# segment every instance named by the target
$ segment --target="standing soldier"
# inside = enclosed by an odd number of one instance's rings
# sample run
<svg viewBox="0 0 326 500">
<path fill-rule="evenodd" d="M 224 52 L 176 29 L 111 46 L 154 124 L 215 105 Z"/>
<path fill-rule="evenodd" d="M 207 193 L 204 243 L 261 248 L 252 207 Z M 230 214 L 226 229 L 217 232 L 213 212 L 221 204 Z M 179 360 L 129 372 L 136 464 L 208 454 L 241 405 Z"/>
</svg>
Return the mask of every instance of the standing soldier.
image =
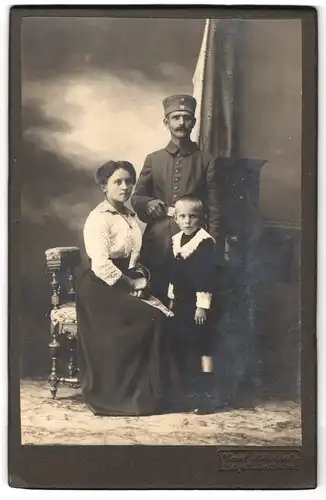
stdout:
<svg viewBox="0 0 326 500">
<path fill-rule="evenodd" d="M 206 218 L 206 227 L 211 236 L 216 240 L 219 221 L 218 190 L 215 162 L 210 154 L 199 150 L 198 145 L 189 138 L 196 122 L 195 113 L 197 103 L 194 97 L 187 95 L 173 95 L 163 100 L 164 113 L 164 124 L 170 131 L 171 139 L 166 147 L 147 155 L 133 195 L 131 199 L 132 205 L 140 220 L 147 224 L 144 234 L 140 260 L 151 271 L 151 292 L 166 303 L 169 279 L 169 263 L 172 256 L 172 236 L 177 233 L 179 229 L 174 219 L 174 204 L 182 196 L 194 196 L 202 201 Z"/>
</svg>

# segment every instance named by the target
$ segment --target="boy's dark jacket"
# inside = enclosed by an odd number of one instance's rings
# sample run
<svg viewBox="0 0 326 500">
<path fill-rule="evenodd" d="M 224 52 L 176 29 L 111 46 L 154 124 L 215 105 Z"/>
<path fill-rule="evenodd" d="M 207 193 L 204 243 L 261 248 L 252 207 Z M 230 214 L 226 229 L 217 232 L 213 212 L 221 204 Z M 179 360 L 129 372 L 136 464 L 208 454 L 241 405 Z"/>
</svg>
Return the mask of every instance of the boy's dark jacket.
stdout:
<svg viewBox="0 0 326 500">
<path fill-rule="evenodd" d="M 170 281 L 168 294 L 169 298 L 183 303 L 183 308 L 187 308 L 188 303 L 192 316 L 196 307 L 201 307 L 205 309 L 211 309 L 212 301 L 216 286 L 216 275 L 215 242 L 204 229 L 199 229 L 191 238 L 187 237 L 183 243 L 184 236 L 182 232 L 177 233 L 173 238 L 173 257 L 170 264 L 169 281 Z"/>
</svg>

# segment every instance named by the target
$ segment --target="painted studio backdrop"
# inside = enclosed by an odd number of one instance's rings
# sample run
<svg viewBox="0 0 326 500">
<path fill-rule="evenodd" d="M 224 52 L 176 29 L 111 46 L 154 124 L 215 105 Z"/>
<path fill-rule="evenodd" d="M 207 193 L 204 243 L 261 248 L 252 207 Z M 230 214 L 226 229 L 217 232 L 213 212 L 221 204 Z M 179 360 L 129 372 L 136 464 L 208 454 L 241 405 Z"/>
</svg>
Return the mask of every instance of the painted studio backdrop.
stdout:
<svg viewBox="0 0 326 500">
<path fill-rule="evenodd" d="M 22 35 L 22 102 L 24 147 L 22 177 L 21 273 L 23 277 L 21 323 L 23 333 L 22 376 L 47 376 L 50 368 L 48 311 L 50 304 L 51 290 L 44 266 L 44 252 L 48 247 L 76 245 L 83 250 L 82 227 L 89 212 L 101 199 L 101 194 L 94 182 L 95 169 L 110 158 L 130 160 L 139 172 L 148 153 L 165 145 L 170 140 L 162 122 L 163 116 L 162 100 L 167 95 L 177 93 L 193 93 L 198 100 L 198 124 L 192 138 L 220 157 L 223 225 L 221 235 L 235 234 L 238 241 L 229 243 L 228 293 L 233 296 L 224 312 L 220 325 L 234 341 L 225 346 L 228 363 L 220 368 L 222 378 L 231 369 L 238 372 L 237 380 L 246 380 L 258 391 L 294 397 L 299 395 L 300 348 L 301 141 L 301 22 L 294 20 L 219 21 L 158 19 L 24 18 Z"/>
</svg>

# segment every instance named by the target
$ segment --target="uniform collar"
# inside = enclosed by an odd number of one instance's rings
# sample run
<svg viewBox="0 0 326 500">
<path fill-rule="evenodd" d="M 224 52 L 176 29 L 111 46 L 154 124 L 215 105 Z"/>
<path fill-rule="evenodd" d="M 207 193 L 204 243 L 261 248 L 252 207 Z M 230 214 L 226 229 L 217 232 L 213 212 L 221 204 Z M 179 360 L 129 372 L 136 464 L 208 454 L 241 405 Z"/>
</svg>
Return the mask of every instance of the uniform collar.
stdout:
<svg viewBox="0 0 326 500">
<path fill-rule="evenodd" d="M 121 214 L 135 216 L 135 212 L 134 212 L 127 207 L 125 205 L 122 210 L 119 211 L 112 205 L 106 200 L 105 200 L 98 205 L 98 210 L 101 212 L 109 212 L 113 214 Z"/>
<path fill-rule="evenodd" d="M 166 149 L 166 151 L 173 155 L 174 155 L 179 151 L 181 152 L 182 156 L 186 156 L 190 154 L 193 154 L 194 152 L 199 150 L 198 146 L 195 142 L 191 141 L 190 141 L 186 144 L 182 146 L 182 148 L 178 147 L 173 141 L 170 141 L 167 145 L 165 149 Z"/>
</svg>

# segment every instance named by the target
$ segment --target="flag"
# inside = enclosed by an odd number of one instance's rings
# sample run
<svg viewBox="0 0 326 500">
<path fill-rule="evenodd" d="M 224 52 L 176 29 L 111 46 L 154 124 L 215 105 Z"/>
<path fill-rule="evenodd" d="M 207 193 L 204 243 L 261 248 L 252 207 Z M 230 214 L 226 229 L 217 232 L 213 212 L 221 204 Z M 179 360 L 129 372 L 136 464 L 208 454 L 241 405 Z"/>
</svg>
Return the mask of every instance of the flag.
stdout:
<svg viewBox="0 0 326 500">
<path fill-rule="evenodd" d="M 240 83 L 240 51 L 242 40 L 242 22 L 238 19 L 207 19 L 206 22 L 196 67 L 193 77 L 193 94 L 198 104 L 198 119 L 194 133 L 194 139 L 203 151 L 208 151 L 216 157 L 230 157 L 237 154 L 237 122 L 236 117 L 238 109 L 238 87 Z"/>
<path fill-rule="evenodd" d="M 217 160 L 220 191 L 220 245 L 223 252 L 223 240 L 227 235 L 238 236 L 245 229 L 244 214 L 251 212 L 253 207 L 257 208 L 259 197 L 259 182 L 260 170 L 266 160 L 241 157 L 241 129 L 244 125 L 244 118 L 241 114 L 242 101 L 245 97 L 243 81 L 246 76 L 246 40 L 245 21 L 234 18 L 229 19 L 206 19 L 201 45 L 193 78 L 193 95 L 197 101 L 197 122 L 194 131 L 194 138 L 201 150 L 211 153 Z"/>
</svg>

